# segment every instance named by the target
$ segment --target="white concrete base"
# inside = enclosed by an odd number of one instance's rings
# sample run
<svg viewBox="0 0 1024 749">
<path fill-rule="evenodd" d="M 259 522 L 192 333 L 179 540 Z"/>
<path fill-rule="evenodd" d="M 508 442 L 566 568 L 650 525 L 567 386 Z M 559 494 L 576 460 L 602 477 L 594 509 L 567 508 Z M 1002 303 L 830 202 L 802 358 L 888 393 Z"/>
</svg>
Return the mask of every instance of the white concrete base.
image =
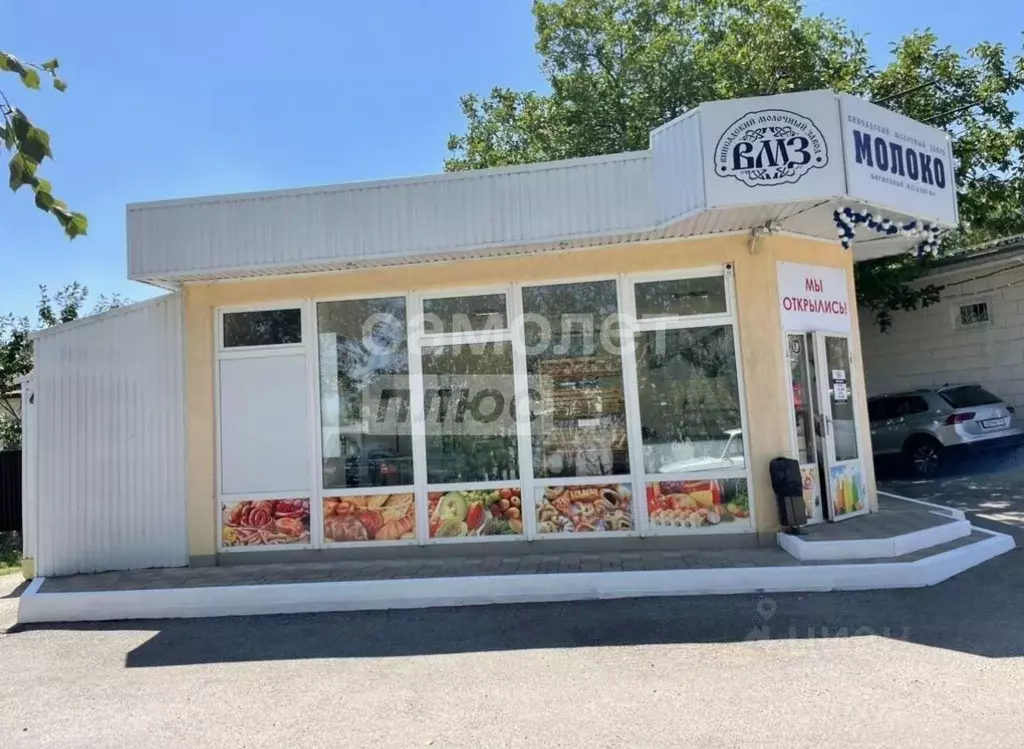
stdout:
<svg viewBox="0 0 1024 749">
<path fill-rule="evenodd" d="M 786 567 L 549 574 L 425 579 L 308 583 L 99 592 L 39 593 L 44 579 L 36 579 L 20 598 L 18 623 L 93 621 L 124 619 L 178 618 L 455 606 L 659 596 L 911 588 L 933 585 L 1015 547 L 1011 536 L 983 531 L 990 538 L 948 552 L 913 562 L 792 566 Z"/>
<path fill-rule="evenodd" d="M 892 537 L 855 540 L 810 541 L 803 537 L 779 532 L 778 545 L 800 561 L 838 561 L 847 560 L 892 559 L 924 549 L 941 545 L 970 535 L 972 527 L 968 520 L 956 520 L 952 522 L 913 532 Z"/>
</svg>

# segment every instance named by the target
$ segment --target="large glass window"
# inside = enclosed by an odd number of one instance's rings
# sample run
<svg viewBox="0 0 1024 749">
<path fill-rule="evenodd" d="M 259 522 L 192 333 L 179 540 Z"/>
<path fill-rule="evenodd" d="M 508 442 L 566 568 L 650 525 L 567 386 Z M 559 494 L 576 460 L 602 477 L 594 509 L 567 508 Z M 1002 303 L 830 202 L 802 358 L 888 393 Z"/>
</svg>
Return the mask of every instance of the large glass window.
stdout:
<svg viewBox="0 0 1024 749">
<path fill-rule="evenodd" d="M 725 472 L 745 469 L 744 459 L 738 377 L 732 325 L 643 331 L 636 335 L 636 353 L 639 405 L 645 469 L 649 473 L 660 473 Z"/>
<path fill-rule="evenodd" d="M 526 359 L 529 381 L 534 474 L 538 478 L 622 475 L 629 473 L 628 451 L 616 285 L 615 280 L 524 288 L 523 299 Z"/>
<path fill-rule="evenodd" d="M 410 485 L 414 482 L 409 398 L 406 305 L 404 297 L 379 299 L 326 302 L 317 304 L 323 471 L 324 489 Z"/>
<path fill-rule="evenodd" d="M 512 346 L 510 341 L 425 346 L 422 352 L 427 480 L 429 484 L 442 484 L 505 481 L 519 477 L 515 412 Z"/>
</svg>

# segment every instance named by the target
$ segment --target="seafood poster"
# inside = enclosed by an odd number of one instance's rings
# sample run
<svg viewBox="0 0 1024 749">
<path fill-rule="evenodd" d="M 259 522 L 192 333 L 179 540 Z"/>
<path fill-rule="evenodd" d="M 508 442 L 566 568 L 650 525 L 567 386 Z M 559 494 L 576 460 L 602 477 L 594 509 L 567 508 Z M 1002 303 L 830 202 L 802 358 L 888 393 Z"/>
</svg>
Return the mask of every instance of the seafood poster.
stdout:
<svg viewBox="0 0 1024 749">
<path fill-rule="evenodd" d="M 295 544 L 308 544 L 310 540 L 310 504 L 308 499 L 282 499 L 278 500 L 249 500 L 232 503 L 223 503 L 221 508 L 222 524 L 222 546 L 227 547 L 247 547 Z"/>
<path fill-rule="evenodd" d="M 712 479 L 708 480 L 683 480 L 652 483 L 647 485 L 647 499 L 648 515 L 652 532 L 673 529 L 698 529 L 718 526 L 735 527 L 751 527 L 750 506 L 745 479 Z"/>
<path fill-rule="evenodd" d="M 537 508 L 538 534 L 598 532 L 633 531 L 634 525 L 631 490 L 626 484 L 609 485 L 578 485 L 546 487 L 538 491 Z"/>
<path fill-rule="evenodd" d="M 409 540 L 415 538 L 415 507 L 414 496 L 411 492 L 350 497 L 325 497 L 323 501 L 324 519 L 324 540 L 326 544 L 359 541 L 388 541 Z"/>
<path fill-rule="evenodd" d="M 471 490 L 428 493 L 429 532 L 430 538 L 447 538 L 519 535 L 523 533 L 521 490 L 516 487 L 486 490 Z"/>
</svg>

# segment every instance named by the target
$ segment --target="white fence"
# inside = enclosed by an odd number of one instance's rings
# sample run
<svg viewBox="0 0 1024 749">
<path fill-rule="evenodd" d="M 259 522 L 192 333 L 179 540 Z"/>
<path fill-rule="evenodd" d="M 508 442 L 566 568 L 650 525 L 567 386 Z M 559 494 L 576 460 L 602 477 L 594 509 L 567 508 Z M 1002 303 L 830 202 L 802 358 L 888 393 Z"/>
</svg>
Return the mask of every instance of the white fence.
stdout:
<svg viewBox="0 0 1024 749">
<path fill-rule="evenodd" d="M 181 297 L 177 293 L 41 332 L 34 342 L 35 370 L 27 385 L 24 496 L 26 550 L 34 556 L 38 575 L 47 576 L 110 570 L 184 565 L 187 561 L 182 310 Z"/>
</svg>

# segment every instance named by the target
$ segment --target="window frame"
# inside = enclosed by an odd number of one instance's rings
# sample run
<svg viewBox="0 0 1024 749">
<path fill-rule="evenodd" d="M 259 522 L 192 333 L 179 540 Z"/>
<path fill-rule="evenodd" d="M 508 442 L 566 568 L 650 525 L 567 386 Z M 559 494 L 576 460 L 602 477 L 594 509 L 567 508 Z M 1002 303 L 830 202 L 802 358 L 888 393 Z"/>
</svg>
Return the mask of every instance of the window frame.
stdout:
<svg viewBox="0 0 1024 749">
<path fill-rule="evenodd" d="M 517 389 L 517 402 L 530 402 L 526 386 L 528 377 L 525 344 L 525 327 L 523 317 L 523 289 L 553 286 L 607 282 L 615 282 L 617 314 L 620 333 L 620 358 L 625 406 L 628 457 L 631 468 L 631 473 L 605 476 L 571 477 L 537 477 L 533 467 L 532 431 L 529 427 L 529 409 L 517 409 L 517 414 L 524 414 L 526 426 L 521 430 L 530 467 L 529 483 L 530 522 L 534 529 L 532 540 L 543 541 L 580 538 L 635 537 L 647 535 L 641 523 L 641 506 L 646 504 L 637 493 L 638 485 L 635 480 L 634 457 L 632 450 L 633 434 L 631 423 L 636 417 L 630 408 L 631 395 L 635 395 L 628 383 L 626 338 L 630 336 L 630 322 L 624 309 L 625 274 L 601 274 L 574 278 L 562 278 L 514 283 L 517 308 L 515 348 L 518 353 L 517 365 L 523 377 L 522 397 Z M 599 533 L 564 533 L 542 534 L 536 531 L 536 505 L 538 493 L 549 487 L 576 486 L 582 487 L 611 485 L 623 484 L 631 487 L 633 531 L 603 531 Z M 524 482 L 523 502 L 526 506 L 526 487 Z M 520 462 L 522 466 L 523 451 L 521 447 Z"/>
<path fill-rule="evenodd" d="M 279 301 L 257 304 L 218 307 L 215 316 L 215 347 L 219 357 L 225 358 L 235 356 L 242 358 L 250 358 L 253 354 L 282 355 L 293 354 L 304 349 L 309 335 L 309 312 L 306 300 L 287 299 Z M 249 346 L 226 346 L 224 338 L 224 315 L 237 313 L 282 311 L 298 309 L 300 313 L 300 342 L 294 343 L 272 344 Z"/>
<path fill-rule="evenodd" d="M 314 387 L 309 387 L 311 373 L 315 373 L 318 362 L 310 360 L 310 346 L 315 351 L 315 325 L 310 313 L 313 303 L 308 299 L 289 298 L 265 303 L 241 305 L 226 305 L 217 308 L 213 316 L 214 404 L 214 502 L 213 511 L 217 553 L 265 553 L 307 550 L 322 548 L 322 500 L 318 498 L 313 462 L 319 454 L 319 425 L 319 378 L 313 379 Z M 222 411 L 220 365 L 223 360 L 252 359 L 300 355 L 305 357 L 307 396 L 307 407 L 311 423 L 317 424 L 306 448 L 310 455 L 309 479 L 305 490 L 264 493 L 224 493 L 223 487 Z M 223 507 L 246 501 L 275 500 L 278 499 L 305 499 L 309 501 L 310 540 L 304 544 L 285 544 L 235 547 L 223 545 Z M 269 311 L 296 308 L 300 310 L 301 343 L 238 347 L 225 347 L 223 336 L 223 315 L 238 312 Z"/>
<path fill-rule="evenodd" d="M 673 271 L 623 275 L 619 292 L 624 299 L 627 317 L 632 320 L 633 328 L 629 336 L 624 336 L 624 357 L 628 354 L 629 383 L 626 387 L 626 405 L 632 416 L 628 421 L 634 425 L 630 436 L 630 461 L 635 484 L 634 495 L 638 501 L 638 511 L 644 535 L 708 535 L 720 533 L 754 533 L 757 529 L 756 490 L 752 479 L 748 408 L 740 340 L 740 328 L 737 313 L 735 282 L 731 262 L 712 266 Z M 710 472 L 678 472 L 666 474 L 648 472 L 644 462 L 636 355 L 636 333 L 731 326 L 736 368 L 744 460 L 744 468 Z M 749 524 L 741 528 L 733 528 L 728 524 L 697 528 L 651 525 L 646 497 L 648 484 L 689 480 L 724 480 L 741 479 L 745 480 L 749 507 Z M 722 313 L 638 319 L 636 315 L 635 300 L 635 284 L 644 282 L 720 276 L 725 280 L 726 311 Z"/>
<path fill-rule="evenodd" d="M 994 326 L 993 313 L 993 301 L 991 297 L 987 296 L 970 297 L 965 300 L 954 300 L 952 307 L 954 329 L 960 331 L 968 331 Z M 984 305 L 987 318 L 983 321 L 968 323 L 963 322 L 962 315 L 964 308 L 977 306 Z"/>
<path fill-rule="evenodd" d="M 214 360 L 305 354 L 312 429 L 309 434 L 310 490 L 263 497 L 222 496 L 219 467 L 214 510 L 219 534 L 223 504 L 255 498 L 308 498 L 310 503 L 310 544 L 251 547 L 223 547 L 218 539 L 219 552 L 347 548 L 552 540 L 659 535 L 702 535 L 757 532 L 756 491 L 752 477 L 748 410 L 732 264 L 723 264 L 657 272 L 604 274 L 519 281 L 502 284 L 326 295 L 256 304 L 219 307 L 214 314 Z M 523 288 L 614 281 L 621 338 L 620 351 L 630 474 L 610 476 L 539 478 L 534 474 L 530 408 L 517 408 L 517 434 L 518 480 L 427 484 L 422 356 L 425 348 L 448 345 L 510 342 L 516 403 L 529 403 L 523 312 Z M 319 335 L 317 305 L 324 303 L 381 299 L 402 297 L 405 301 L 414 481 L 412 485 L 324 489 L 322 466 L 322 428 Z M 636 337 L 639 332 L 728 326 L 732 329 L 744 455 L 744 468 L 713 472 L 648 473 L 644 464 L 636 360 Z M 667 481 L 729 479 L 745 479 L 750 505 L 749 522 L 738 528 L 731 523 L 695 528 L 651 526 L 646 497 L 647 484 Z M 632 531 L 538 534 L 536 509 L 538 493 L 551 486 L 599 486 L 616 484 L 628 486 L 632 492 Z M 429 538 L 428 492 L 456 489 L 470 491 L 508 487 L 520 489 L 523 534 L 450 538 Z M 413 539 L 358 541 L 325 543 L 324 535 L 323 499 L 413 493 L 416 513 Z M 635 312 L 635 284 L 703 277 L 723 277 L 727 310 L 721 313 L 637 319 Z M 467 297 L 505 293 L 507 328 L 427 334 L 423 333 L 423 299 Z M 223 314 L 232 312 L 274 310 L 300 308 L 302 317 L 302 343 L 228 348 L 223 347 Z M 215 465 L 219 466 L 221 449 L 219 378 L 215 378 Z"/>
</svg>

